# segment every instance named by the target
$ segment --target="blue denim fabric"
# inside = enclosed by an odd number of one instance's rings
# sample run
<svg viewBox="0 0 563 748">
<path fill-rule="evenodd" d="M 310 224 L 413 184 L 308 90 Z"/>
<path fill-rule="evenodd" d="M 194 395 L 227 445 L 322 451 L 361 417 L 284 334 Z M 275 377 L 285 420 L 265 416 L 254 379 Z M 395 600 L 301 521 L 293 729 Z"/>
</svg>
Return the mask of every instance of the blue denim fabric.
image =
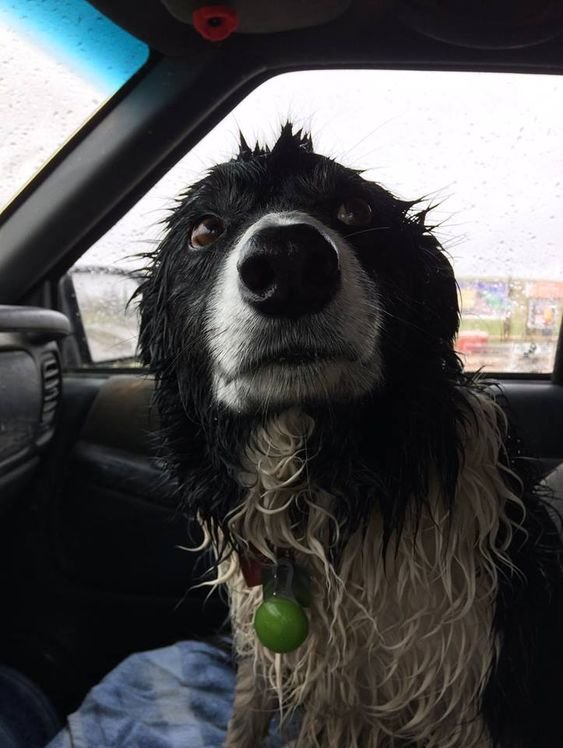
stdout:
<svg viewBox="0 0 563 748">
<path fill-rule="evenodd" d="M 48 748 L 218 748 L 223 744 L 232 707 L 235 677 L 229 653 L 210 644 L 192 641 L 183 642 L 161 649 L 133 655 L 123 662 L 89 693 L 78 711 L 69 716 L 66 728 L 49 744 Z M 283 743 L 274 722 L 266 748 L 282 748 Z"/>
</svg>

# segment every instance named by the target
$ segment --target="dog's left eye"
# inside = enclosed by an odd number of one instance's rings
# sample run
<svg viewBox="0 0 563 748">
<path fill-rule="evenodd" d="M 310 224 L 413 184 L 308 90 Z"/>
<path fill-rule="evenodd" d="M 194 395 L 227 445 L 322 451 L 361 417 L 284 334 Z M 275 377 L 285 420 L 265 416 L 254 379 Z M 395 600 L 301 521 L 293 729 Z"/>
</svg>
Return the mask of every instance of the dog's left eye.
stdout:
<svg viewBox="0 0 563 748">
<path fill-rule="evenodd" d="M 342 203 L 339 207 L 337 213 L 337 219 L 341 222 L 349 226 L 367 226 L 371 223 L 372 217 L 372 211 L 371 207 L 367 201 L 361 198 L 350 198 Z"/>
<path fill-rule="evenodd" d="M 203 248 L 209 246 L 219 238 L 224 231 L 225 227 L 222 220 L 215 216 L 206 216 L 193 228 L 190 237 L 190 245 L 194 248 Z"/>
</svg>

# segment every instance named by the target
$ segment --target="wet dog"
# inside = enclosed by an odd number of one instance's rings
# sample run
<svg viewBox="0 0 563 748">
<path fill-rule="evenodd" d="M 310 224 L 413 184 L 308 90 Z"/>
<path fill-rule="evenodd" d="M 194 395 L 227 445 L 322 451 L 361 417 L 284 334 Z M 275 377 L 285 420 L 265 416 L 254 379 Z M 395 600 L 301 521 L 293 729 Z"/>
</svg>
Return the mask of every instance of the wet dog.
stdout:
<svg viewBox="0 0 563 748">
<path fill-rule="evenodd" d="M 452 267 L 427 223 L 427 214 L 352 171 L 314 152 L 310 138 L 286 125 L 273 148 L 250 147 L 241 139 L 240 153 L 188 189 L 169 218 L 167 235 L 153 256 L 141 292 L 141 356 L 155 374 L 166 461 L 180 484 L 185 510 L 198 517 L 217 558 L 216 582 L 227 584 L 239 674 L 227 746 L 258 747 L 274 711 L 282 715 L 282 725 L 299 723 L 296 746 L 331 748 L 445 748 L 554 746 L 563 744 L 563 720 L 557 711 L 563 693 L 561 544 L 555 526 L 531 481 L 516 477 L 505 443 L 503 412 L 474 380 L 464 374 L 453 346 L 460 318 Z M 281 592 L 305 620 L 309 635 L 292 647 L 266 645 L 254 620 L 280 569 L 289 569 L 307 588 L 307 602 L 290 578 Z"/>
</svg>

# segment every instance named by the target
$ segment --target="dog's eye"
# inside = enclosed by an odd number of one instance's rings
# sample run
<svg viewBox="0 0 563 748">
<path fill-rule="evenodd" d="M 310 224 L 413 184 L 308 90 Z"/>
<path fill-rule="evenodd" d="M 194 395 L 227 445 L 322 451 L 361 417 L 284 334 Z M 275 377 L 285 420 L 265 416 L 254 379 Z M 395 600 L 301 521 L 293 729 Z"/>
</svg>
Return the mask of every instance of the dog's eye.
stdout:
<svg viewBox="0 0 563 748">
<path fill-rule="evenodd" d="M 341 204 L 337 212 L 337 219 L 346 225 L 351 226 L 367 226 L 371 223 L 372 217 L 372 211 L 371 207 L 367 201 L 361 198 L 350 198 Z"/>
<path fill-rule="evenodd" d="M 205 216 L 192 230 L 190 240 L 190 245 L 194 248 L 203 248 L 212 244 L 224 231 L 224 223 L 218 218 L 214 216 Z"/>
</svg>

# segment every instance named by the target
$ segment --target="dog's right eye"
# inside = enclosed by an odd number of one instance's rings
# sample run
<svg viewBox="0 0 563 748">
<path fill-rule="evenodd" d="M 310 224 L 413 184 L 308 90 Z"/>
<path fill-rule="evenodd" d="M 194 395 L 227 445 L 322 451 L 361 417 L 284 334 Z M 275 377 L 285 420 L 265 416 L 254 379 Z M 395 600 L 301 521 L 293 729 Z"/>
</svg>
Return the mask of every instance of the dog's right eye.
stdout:
<svg viewBox="0 0 563 748">
<path fill-rule="evenodd" d="M 209 246 L 219 238 L 224 231 L 225 227 L 223 221 L 217 217 L 213 216 L 206 216 L 193 228 L 190 237 L 190 246 L 197 249 Z"/>
</svg>

